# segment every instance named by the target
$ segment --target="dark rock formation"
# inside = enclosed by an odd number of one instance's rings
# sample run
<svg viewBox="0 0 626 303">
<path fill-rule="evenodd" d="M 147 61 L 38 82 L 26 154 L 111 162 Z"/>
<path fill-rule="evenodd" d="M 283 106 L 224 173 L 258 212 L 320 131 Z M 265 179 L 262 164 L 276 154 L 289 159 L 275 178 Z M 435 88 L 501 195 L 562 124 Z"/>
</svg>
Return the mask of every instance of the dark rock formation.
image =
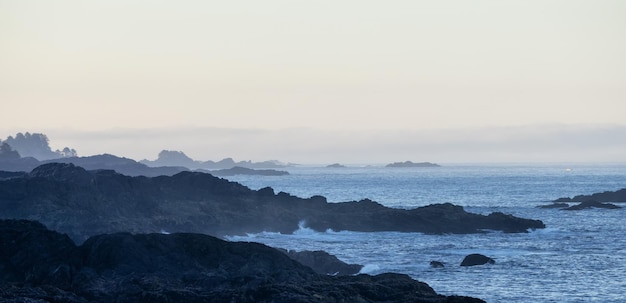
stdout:
<svg viewBox="0 0 626 303">
<path fill-rule="evenodd" d="M 323 251 L 298 251 L 279 249 L 284 253 L 296 261 L 313 269 L 317 273 L 331 275 L 354 275 L 360 272 L 363 266 L 358 264 L 348 264 L 340 260 L 335 256 L 329 254 Z"/>
<path fill-rule="evenodd" d="M 495 260 L 489 257 L 485 256 L 481 254 L 471 254 L 467 256 L 466 256 L 462 262 L 460 266 L 472 266 L 488 264 L 495 264 Z"/>
<path fill-rule="evenodd" d="M 269 176 L 280 176 L 289 175 L 288 171 L 282 171 L 270 169 L 262 169 L 264 170 L 253 169 L 242 167 L 236 166 L 229 169 L 215 170 L 211 171 L 205 170 L 199 170 L 197 171 L 209 173 L 213 175 L 222 177 L 240 175 L 246 175 Z"/>
<path fill-rule="evenodd" d="M 423 162 L 415 163 L 410 161 L 407 161 L 403 162 L 396 162 L 386 165 L 386 167 L 394 167 L 396 168 L 401 167 L 399 168 L 405 167 L 403 168 L 410 167 L 440 167 L 440 165 L 433 163 L 427 162 Z"/>
<path fill-rule="evenodd" d="M 615 191 L 607 191 L 600 193 L 596 193 L 589 195 L 579 195 L 572 198 L 560 198 L 554 201 L 556 202 L 584 202 L 590 200 L 594 200 L 600 202 L 626 202 L 626 188 Z"/>
<path fill-rule="evenodd" d="M 445 267 L 444 263 L 440 261 L 434 261 L 434 260 L 430 262 L 430 266 L 434 268 L 441 268 Z"/>
<path fill-rule="evenodd" d="M 0 218 L 21 219 L 35 219 L 58 231 L 66 233 L 76 241 L 81 242 L 92 235 L 125 231 L 136 233 L 155 232 L 163 230 L 170 232 L 194 232 L 218 235 L 230 235 L 268 231 L 290 233 L 297 230 L 300 222 L 305 220 L 306 226 L 318 231 L 332 230 L 421 232 L 428 233 L 477 233 L 486 230 L 498 230 L 508 232 L 525 232 L 529 229 L 546 227 L 541 221 L 525 219 L 499 213 L 493 213 L 487 216 L 465 212 L 463 208 L 448 203 L 432 205 L 409 210 L 389 208 L 370 200 L 354 202 L 328 203 L 324 197 L 316 196 L 306 199 L 295 197 L 283 192 L 277 194 L 270 188 L 252 190 L 240 184 L 198 172 L 182 172 L 173 176 L 145 177 L 129 177 L 110 170 L 87 171 L 80 167 L 69 164 L 51 163 L 38 167 L 25 177 L 0 180 Z"/>
<path fill-rule="evenodd" d="M 582 202 L 576 205 L 562 209 L 565 210 L 579 210 L 595 208 L 613 209 L 617 209 L 622 208 L 622 207 L 609 203 L 602 203 L 597 201 L 591 200 L 587 200 L 589 201 Z"/>
<path fill-rule="evenodd" d="M 428 285 L 401 274 L 364 275 L 336 277 L 318 274 L 274 249 L 258 243 L 234 243 L 199 234 L 138 234 L 120 233 L 92 237 L 80 246 L 76 246 L 67 236 L 48 230 L 37 222 L 28 221 L 0 220 L 0 302 L 66 302 L 70 303 L 95 302 L 191 302 L 408 302 L 485 302 L 475 298 L 452 296 L 448 297 L 436 294 Z"/>
<path fill-rule="evenodd" d="M 548 209 L 561 208 L 565 208 L 569 207 L 569 204 L 565 203 L 559 203 L 555 202 L 550 204 L 538 206 L 536 207 L 540 208 Z"/>
</svg>

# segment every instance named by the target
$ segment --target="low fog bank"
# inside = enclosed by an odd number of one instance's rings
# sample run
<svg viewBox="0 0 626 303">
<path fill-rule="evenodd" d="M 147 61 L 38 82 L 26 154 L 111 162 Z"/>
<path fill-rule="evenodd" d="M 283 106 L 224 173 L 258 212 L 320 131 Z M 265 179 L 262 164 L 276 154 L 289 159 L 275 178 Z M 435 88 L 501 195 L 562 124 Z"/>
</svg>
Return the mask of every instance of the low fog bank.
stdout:
<svg viewBox="0 0 626 303">
<path fill-rule="evenodd" d="M 145 159 L 154 160 L 161 150 L 181 150 L 192 158 L 200 160 L 220 159 L 230 157 L 255 161 L 271 159 L 302 164 L 340 163 L 385 163 L 402 160 L 427 161 L 442 163 L 459 162 L 626 162 L 626 141 L 619 138 L 626 138 L 626 126 L 612 125 L 543 125 L 535 126 L 410 131 L 406 130 L 396 131 L 338 131 L 303 129 L 282 129 L 278 130 L 199 128 L 143 129 L 116 129 L 99 131 L 37 130 L 48 134 L 53 146 L 74 146 L 82 156 L 109 153 L 138 160 Z"/>
</svg>

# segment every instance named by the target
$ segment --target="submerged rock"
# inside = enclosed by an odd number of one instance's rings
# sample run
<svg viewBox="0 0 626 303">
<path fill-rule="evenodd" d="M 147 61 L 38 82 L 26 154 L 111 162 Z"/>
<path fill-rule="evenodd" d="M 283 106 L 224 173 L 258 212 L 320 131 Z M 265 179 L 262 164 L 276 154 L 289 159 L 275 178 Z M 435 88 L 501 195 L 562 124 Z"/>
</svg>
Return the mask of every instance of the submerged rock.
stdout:
<svg viewBox="0 0 626 303">
<path fill-rule="evenodd" d="M 445 267 L 444 263 L 440 261 L 436 261 L 432 260 L 434 261 L 430 261 L 430 266 L 434 268 L 441 268 Z"/>
<path fill-rule="evenodd" d="M 460 266 L 474 266 L 488 264 L 495 264 L 495 260 L 491 258 L 481 254 L 470 254 L 465 257 L 462 262 Z"/>
<path fill-rule="evenodd" d="M 602 203 L 597 201 L 591 200 L 589 200 L 570 207 L 565 208 L 562 210 L 579 210 L 595 208 L 613 209 L 617 209 L 622 208 L 622 207 L 609 203 Z"/>
<path fill-rule="evenodd" d="M 161 234 L 136 234 L 122 233 L 94 236 L 78 247 L 67 236 L 48 230 L 41 224 L 33 221 L 0 220 L 0 302 L 68 302 L 72 303 L 93 302 L 243 302 L 441 302 L 485 302 L 475 298 L 439 295 L 425 283 L 413 280 L 409 276 L 398 274 L 365 275 L 336 277 L 318 274 L 273 248 L 257 243 L 228 242 L 206 235 L 185 233 L 165 235 Z"/>
<path fill-rule="evenodd" d="M 547 205 L 536 206 L 539 208 L 549 209 L 560 208 L 565 208 L 569 207 L 569 204 L 565 203 L 559 203 L 555 202 Z"/>
</svg>

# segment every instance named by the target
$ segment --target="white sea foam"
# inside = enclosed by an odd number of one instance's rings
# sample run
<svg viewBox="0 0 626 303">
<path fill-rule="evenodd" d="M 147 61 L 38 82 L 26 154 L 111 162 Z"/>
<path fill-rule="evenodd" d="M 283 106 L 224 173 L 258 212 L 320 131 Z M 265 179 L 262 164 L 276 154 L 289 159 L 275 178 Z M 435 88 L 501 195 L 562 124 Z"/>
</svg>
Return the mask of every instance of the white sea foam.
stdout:
<svg viewBox="0 0 626 303">
<path fill-rule="evenodd" d="M 359 273 L 362 274 L 372 274 L 380 271 L 381 267 L 375 264 L 367 264 L 363 266 Z"/>
</svg>

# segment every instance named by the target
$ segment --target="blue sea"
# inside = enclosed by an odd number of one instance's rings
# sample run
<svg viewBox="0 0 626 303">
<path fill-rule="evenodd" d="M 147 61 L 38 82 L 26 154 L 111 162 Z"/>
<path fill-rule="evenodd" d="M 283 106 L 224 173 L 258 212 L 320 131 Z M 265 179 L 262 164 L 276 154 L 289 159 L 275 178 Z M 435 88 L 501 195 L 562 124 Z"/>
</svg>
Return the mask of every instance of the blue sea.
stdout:
<svg viewBox="0 0 626 303">
<path fill-rule="evenodd" d="M 413 208 L 430 204 L 449 202 L 462 206 L 469 212 L 485 214 L 498 211 L 522 217 L 542 220 L 548 228 L 520 234 L 508 234 L 497 232 L 466 235 L 427 235 L 419 233 L 380 232 L 372 233 L 341 231 L 314 231 L 306 227 L 305 220 L 297 232 L 291 235 L 267 232 L 228 238 L 233 241 L 252 241 L 293 250 L 323 250 L 335 255 L 344 262 L 364 264 L 363 272 L 371 274 L 394 272 L 407 274 L 416 279 L 427 283 L 440 294 L 474 296 L 493 303 L 504 302 L 626 302 L 626 208 L 614 210 L 600 209 L 573 211 L 536 208 L 558 198 L 626 188 L 626 164 L 487 164 L 445 164 L 437 168 L 386 168 L 382 166 L 355 166 L 344 168 L 327 168 L 323 166 L 300 166 L 288 168 L 290 175 L 277 177 L 237 176 L 227 178 L 255 189 L 270 186 L 277 192 L 282 191 L 305 198 L 315 195 L 326 196 L 329 202 L 353 201 L 368 198 L 390 207 L 401 208 Z M 459 267 L 463 257 L 471 253 L 479 253 L 495 258 L 496 264 L 471 267 Z M 428 263 L 432 260 L 445 262 L 445 268 L 431 268 Z"/>
</svg>

